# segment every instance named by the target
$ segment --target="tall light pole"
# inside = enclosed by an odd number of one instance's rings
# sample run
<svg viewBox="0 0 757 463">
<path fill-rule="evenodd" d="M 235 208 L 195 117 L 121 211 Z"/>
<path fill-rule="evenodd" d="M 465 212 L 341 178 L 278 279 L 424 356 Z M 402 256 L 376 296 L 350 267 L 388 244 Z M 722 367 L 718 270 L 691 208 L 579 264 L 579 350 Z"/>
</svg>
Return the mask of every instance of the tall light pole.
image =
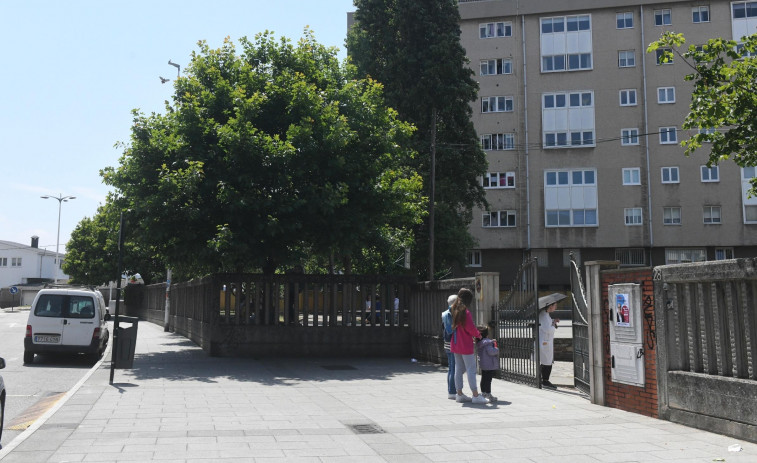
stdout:
<svg viewBox="0 0 757 463">
<path fill-rule="evenodd" d="M 60 227 L 61 210 L 62 202 L 66 202 L 77 198 L 74 196 L 62 196 L 62 193 L 57 196 L 46 195 L 40 197 L 43 199 L 55 199 L 59 201 L 58 225 L 57 229 L 57 233 L 55 269 L 55 283 L 58 284 L 58 276 L 60 265 L 59 249 Z"/>
<path fill-rule="evenodd" d="M 180 65 L 176 63 L 173 63 L 169 58 L 168 64 L 177 68 L 177 78 L 181 77 L 180 76 Z M 161 83 L 165 84 L 167 82 L 171 80 L 171 79 L 164 78 L 161 76 L 159 76 L 161 81 Z"/>
</svg>

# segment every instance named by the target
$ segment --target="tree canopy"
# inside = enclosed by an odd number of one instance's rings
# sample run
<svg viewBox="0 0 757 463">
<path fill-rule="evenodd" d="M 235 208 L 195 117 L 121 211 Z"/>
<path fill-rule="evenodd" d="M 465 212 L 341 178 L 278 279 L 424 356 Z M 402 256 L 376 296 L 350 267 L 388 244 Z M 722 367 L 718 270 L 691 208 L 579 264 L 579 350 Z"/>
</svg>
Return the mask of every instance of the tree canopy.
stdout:
<svg viewBox="0 0 757 463">
<path fill-rule="evenodd" d="M 684 78 L 695 83 L 690 108 L 681 128 L 696 131 L 691 137 L 682 142 L 687 155 L 702 147 L 705 141 L 711 148 L 707 166 L 716 165 L 722 161 L 731 159 L 741 167 L 757 167 L 757 94 L 755 90 L 757 83 L 757 61 L 754 57 L 757 50 L 757 34 L 742 38 L 739 42 L 717 38 L 708 40 L 705 44 L 685 46 L 686 41 L 682 33 L 665 32 L 660 39 L 649 45 L 648 52 L 663 51 L 664 60 L 671 60 L 674 54 L 683 59 L 693 71 Z M 757 178 L 752 178 L 750 194 L 757 195 Z"/>
<path fill-rule="evenodd" d="M 239 40 L 240 52 L 228 37 L 218 50 L 201 41 L 183 75 L 174 82 L 173 104 L 166 103 L 166 113 L 145 115 L 135 110 L 131 137 L 117 166 L 102 170 L 103 181 L 116 189 L 110 200 L 116 209 L 123 210 L 133 228 L 127 232 L 144 248 L 152 250 L 166 264 L 188 277 L 214 271 L 267 271 L 299 261 L 303 256 L 357 260 L 373 249 L 400 251 L 412 242 L 412 228 L 422 221 L 426 205 L 420 176 L 415 172 L 411 146 L 412 126 L 398 118 L 396 112 L 385 105 L 382 87 L 377 81 L 356 78 L 354 66 L 339 63 L 335 49 L 318 44 L 309 28 L 295 45 L 285 38 L 276 41 L 270 32 Z"/>
<path fill-rule="evenodd" d="M 350 58 L 358 68 L 360 74 L 377 80 L 384 84 L 387 104 L 396 109 L 401 118 L 414 124 L 418 128 L 413 137 L 413 146 L 419 154 L 414 164 L 423 177 L 426 190 L 430 196 L 432 145 L 435 145 L 435 223 L 440 224 L 434 241 L 435 269 L 437 274 L 454 265 L 463 263 L 466 251 L 475 245 L 468 230 L 472 217 L 472 207 L 485 204 L 484 192 L 479 179 L 488 166 L 471 119 L 471 103 L 477 99 L 478 88 L 460 42 L 459 12 L 456 0 L 355 0 L 354 25 L 349 32 L 347 41 Z M 416 228 L 416 242 L 413 248 L 413 263 L 419 276 L 426 274 L 429 260 L 429 225 L 425 223 Z"/>
</svg>

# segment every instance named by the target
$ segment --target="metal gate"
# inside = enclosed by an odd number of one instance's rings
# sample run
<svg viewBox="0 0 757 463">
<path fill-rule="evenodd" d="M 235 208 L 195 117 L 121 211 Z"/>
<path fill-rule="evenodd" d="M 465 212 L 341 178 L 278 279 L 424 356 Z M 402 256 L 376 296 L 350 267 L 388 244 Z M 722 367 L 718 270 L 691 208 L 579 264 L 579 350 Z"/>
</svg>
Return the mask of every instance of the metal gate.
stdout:
<svg viewBox="0 0 757 463">
<path fill-rule="evenodd" d="M 589 312 L 579 268 L 575 260 L 573 253 L 571 251 L 570 256 L 570 275 L 572 299 L 572 327 L 573 349 L 574 384 L 577 389 L 587 394 L 590 394 L 590 369 L 591 367 L 589 359 L 590 348 L 589 335 Z"/>
<path fill-rule="evenodd" d="M 539 366 L 539 350 L 535 349 L 538 333 L 538 303 L 537 258 L 530 258 L 522 264 L 507 296 L 493 309 L 492 321 L 496 323 L 496 337 L 500 351 L 500 378 L 537 387 L 541 387 L 541 372 Z"/>
</svg>

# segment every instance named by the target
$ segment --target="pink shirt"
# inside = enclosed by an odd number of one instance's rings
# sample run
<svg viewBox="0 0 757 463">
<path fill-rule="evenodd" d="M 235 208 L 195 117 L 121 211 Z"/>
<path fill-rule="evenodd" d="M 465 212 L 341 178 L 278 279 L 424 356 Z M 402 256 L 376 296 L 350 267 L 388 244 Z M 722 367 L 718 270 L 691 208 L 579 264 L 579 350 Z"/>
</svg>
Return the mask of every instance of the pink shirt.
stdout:
<svg viewBox="0 0 757 463">
<path fill-rule="evenodd" d="M 465 314 L 465 321 L 462 325 L 458 325 L 455 329 L 450 345 L 450 352 L 465 355 L 470 355 L 474 353 L 474 338 L 480 338 L 481 334 L 474 324 L 470 311 L 466 309 Z"/>
</svg>

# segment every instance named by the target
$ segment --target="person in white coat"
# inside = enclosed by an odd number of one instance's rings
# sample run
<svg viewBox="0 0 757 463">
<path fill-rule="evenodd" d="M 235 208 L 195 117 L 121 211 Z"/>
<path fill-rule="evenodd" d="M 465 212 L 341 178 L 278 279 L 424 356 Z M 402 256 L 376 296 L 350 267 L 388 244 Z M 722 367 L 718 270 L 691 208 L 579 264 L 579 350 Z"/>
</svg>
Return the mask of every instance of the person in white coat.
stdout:
<svg viewBox="0 0 757 463">
<path fill-rule="evenodd" d="M 554 319 L 549 315 L 557 309 L 557 303 L 567 297 L 559 293 L 555 293 L 550 295 L 539 298 L 539 312 L 538 316 L 539 328 L 539 350 L 542 387 L 556 388 L 549 380 L 551 373 L 554 360 L 554 337 L 559 319 Z"/>
</svg>

